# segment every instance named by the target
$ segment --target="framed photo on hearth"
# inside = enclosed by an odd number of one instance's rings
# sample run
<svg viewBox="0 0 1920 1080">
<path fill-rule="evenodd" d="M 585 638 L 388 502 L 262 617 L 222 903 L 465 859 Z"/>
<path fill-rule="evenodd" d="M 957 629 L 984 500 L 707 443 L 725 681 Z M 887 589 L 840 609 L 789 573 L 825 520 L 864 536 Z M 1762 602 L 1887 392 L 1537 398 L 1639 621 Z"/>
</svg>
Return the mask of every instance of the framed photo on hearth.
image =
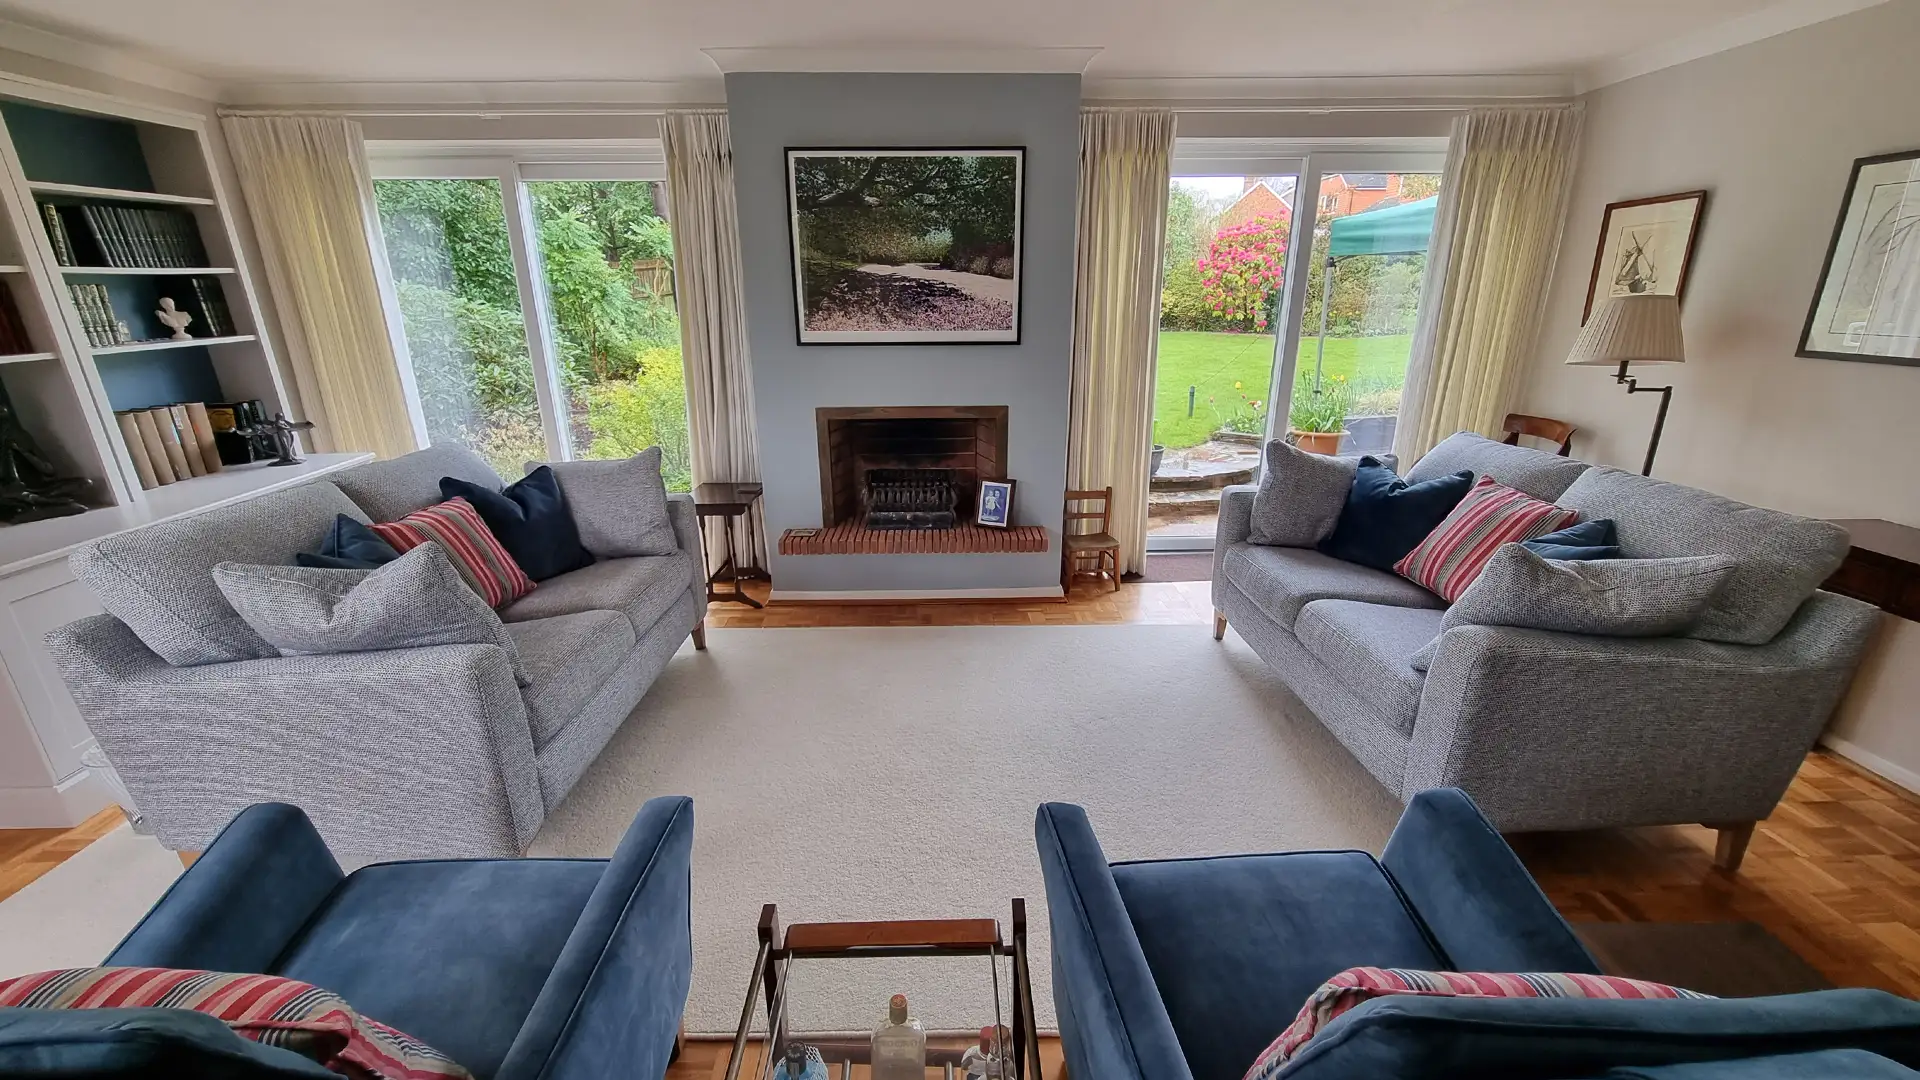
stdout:
<svg viewBox="0 0 1920 1080">
<path fill-rule="evenodd" d="M 1920 151 L 1916 150 L 1862 158 L 1855 161 L 1797 351 L 1801 357 L 1920 366 Z"/>
<path fill-rule="evenodd" d="M 1024 147 L 869 149 L 788 148 L 786 155 L 798 344 L 1017 344 L 1020 339 L 1021 260 Z"/>
<path fill-rule="evenodd" d="M 1684 300 L 1694 249 L 1709 192 L 1699 190 L 1611 203 L 1605 209 L 1582 316 L 1583 327 L 1600 301 L 1612 297 L 1641 294 L 1672 295 Z"/>
<path fill-rule="evenodd" d="M 976 524 L 986 527 L 1005 529 L 1010 527 L 1016 480 L 980 479 L 976 502 Z"/>
</svg>

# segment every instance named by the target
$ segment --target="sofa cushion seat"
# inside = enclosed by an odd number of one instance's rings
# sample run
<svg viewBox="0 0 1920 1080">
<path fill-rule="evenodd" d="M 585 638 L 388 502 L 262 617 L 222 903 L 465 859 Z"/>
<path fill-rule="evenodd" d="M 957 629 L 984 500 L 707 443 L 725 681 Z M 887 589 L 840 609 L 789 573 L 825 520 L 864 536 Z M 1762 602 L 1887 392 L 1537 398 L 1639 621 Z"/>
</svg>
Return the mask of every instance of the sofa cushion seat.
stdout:
<svg viewBox="0 0 1920 1080">
<path fill-rule="evenodd" d="M 1330 667 L 1347 687 L 1385 715 L 1397 720 L 1403 733 L 1411 735 L 1426 677 L 1411 666 L 1411 658 L 1440 635 L 1445 612 L 1439 610 L 1399 607 L 1348 600 L 1327 599 L 1311 602 L 1302 609 L 1292 630 L 1308 652 Z"/>
<path fill-rule="evenodd" d="M 634 652 L 637 639 L 630 623 L 622 612 L 599 610 L 512 623 L 505 628 L 519 652 L 530 682 L 522 693 L 526 705 L 535 751 L 539 751 L 594 698 L 608 677 Z"/>
<path fill-rule="evenodd" d="M 277 962 L 272 973 L 306 981 L 339 994 L 363 1014 L 414 1036 L 464 1066 L 479 1080 L 492 1078 L 523 1025 L 606 866 L 600 861 L 480 860 L 394 863 L 364 867 L 338 886 Z"/>
<path fill-rule="evenodd" d="M 685 553 L 671 555 L 607 559 L 541 583 L 535 591 L 501 610 L 500 615 L 510 623 L 596 610 L 614 610 L 626 615 L 635 634 L 644 635 L 692 583 L 693 558 Z"/>
<path fill-rule="evenodd" d="M 1324 599 L 1345 599 L 1406 608 L 1437 609 L 1446 606 L 1439 597 L 1395 574 L 1339 560 L 1312 549 L 1269 547 L 1241 543 L 1231 547 L 1222 559 L 1222 574 L 1282 627 L 1292 628 L 1302 608 L 1311 602 Z"/>
<path fill-rule="evenodd" d="M 1364 852 L 1305 852 L 1114 864 L 1112 874 L 1194 1080 L 1239 1080 L 1260 1052 L 1284 1029 L 1310 993 L 1339 970 L 1362 965 L 1421 969 L 1450 968 L 1379 864 Z"/>
</svg>

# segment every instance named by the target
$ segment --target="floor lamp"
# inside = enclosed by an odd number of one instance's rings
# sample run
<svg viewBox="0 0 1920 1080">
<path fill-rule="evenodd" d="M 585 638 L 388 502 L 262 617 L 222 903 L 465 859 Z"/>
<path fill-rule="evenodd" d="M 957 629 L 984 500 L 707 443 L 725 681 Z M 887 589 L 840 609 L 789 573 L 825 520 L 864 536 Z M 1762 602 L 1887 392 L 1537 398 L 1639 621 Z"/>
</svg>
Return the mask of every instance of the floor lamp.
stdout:
<svg viewBox="0 0 1920 1080">
<path fill-rule="evenodd" d="M 1628 393 L 1657 393 L 1661 395 L 1642 472 L 1650 476 L 1671 401 L 1673 388 L 1642 386 L 1628 372 L 1629 363 L 1684 363 L 1684 347 L 1677 296 L 1640 294 L 1610 298 L 1595 309 L 1575 343 L 1566 363 L 1570 365 L 1617 366 L 1615 381 L 1626 386 Z"/>
</svg>

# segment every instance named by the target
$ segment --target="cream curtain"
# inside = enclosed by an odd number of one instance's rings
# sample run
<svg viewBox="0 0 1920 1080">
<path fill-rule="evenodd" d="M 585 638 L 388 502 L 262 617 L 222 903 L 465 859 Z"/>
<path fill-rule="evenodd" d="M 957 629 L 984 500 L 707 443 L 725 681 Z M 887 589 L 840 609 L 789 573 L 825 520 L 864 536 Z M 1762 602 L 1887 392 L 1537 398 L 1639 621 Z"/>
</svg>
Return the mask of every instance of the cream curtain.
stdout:
<svg viewBox="0 0 1920 1080">
<path fill-rule="evenodd" d="M 306 418 L 315 422 L 316 446 L 334 450 L 369 450 L 381 457 L 399 456 L 417 448 L 416 428 L 403 387 L 404 341 L 388 323 L 381 281 L 387 266 L 360 124 L 340 117 L 227 115 L 221 122 L 266 266 L 268 282 L 281 318 L 283 337 Z"/>
<path fill-rule="evenodd" d="M 1394 447 L 1401 462 L 1408 464 L 1450 434 L 1465 429 L 1492 436 L 1520 390 L 1550 286 L 1578 153 L 1583 108 L 1578 105 L 1475 109 L 1454 121 L 1429 254 L 1425 283 Z"/>
<path fill-rule="evenodd" d="M 741 255 L 728 119 L 724 110 L 669 111 L 660 122 L 668 170 L 669 218 L 674 249 L 676 285 L 687 387 L 694 482 L 758 482 L 760 477 L 743 292 Z M 756 503 L 753 523 L 734 518 L 736 555 L 766 567 L 763 523 Z M 712 535 L 707 538 L 709 566 L 717 566 L 723 550 Z"/>
<path fill-rule="evenodd" d="M 1144 561 L 1158 310 L 1175 120 L 1170 109 L 1087 109 L 1081 115 L 1078 229 L 1067 486 L 1077 489 L 1113 488 L 1112 533 L 1120 542 L 1121 572 L 1139 572 Z"/>
</svg>

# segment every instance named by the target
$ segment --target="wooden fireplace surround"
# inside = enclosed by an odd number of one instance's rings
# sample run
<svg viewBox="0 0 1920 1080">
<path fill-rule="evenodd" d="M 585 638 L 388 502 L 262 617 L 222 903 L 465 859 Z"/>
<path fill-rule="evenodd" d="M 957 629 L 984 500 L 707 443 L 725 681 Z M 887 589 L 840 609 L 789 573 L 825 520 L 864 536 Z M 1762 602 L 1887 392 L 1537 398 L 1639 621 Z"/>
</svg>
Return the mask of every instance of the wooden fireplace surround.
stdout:
<svg viewBox="0 0 1920 1080">
<path fill-rule="evenodd" d="M 1008 406 L 869 406 L 816 408 L 823 530 L 842 524 L 858 524 L 863 476 L 871 468 L 908 468 L 951 469 L 958 474 L 959 499 L 956 510 L 962 522 L 971 522 L 979 478 L 1004 479 L 1007 456 Z"/>
</svg>

